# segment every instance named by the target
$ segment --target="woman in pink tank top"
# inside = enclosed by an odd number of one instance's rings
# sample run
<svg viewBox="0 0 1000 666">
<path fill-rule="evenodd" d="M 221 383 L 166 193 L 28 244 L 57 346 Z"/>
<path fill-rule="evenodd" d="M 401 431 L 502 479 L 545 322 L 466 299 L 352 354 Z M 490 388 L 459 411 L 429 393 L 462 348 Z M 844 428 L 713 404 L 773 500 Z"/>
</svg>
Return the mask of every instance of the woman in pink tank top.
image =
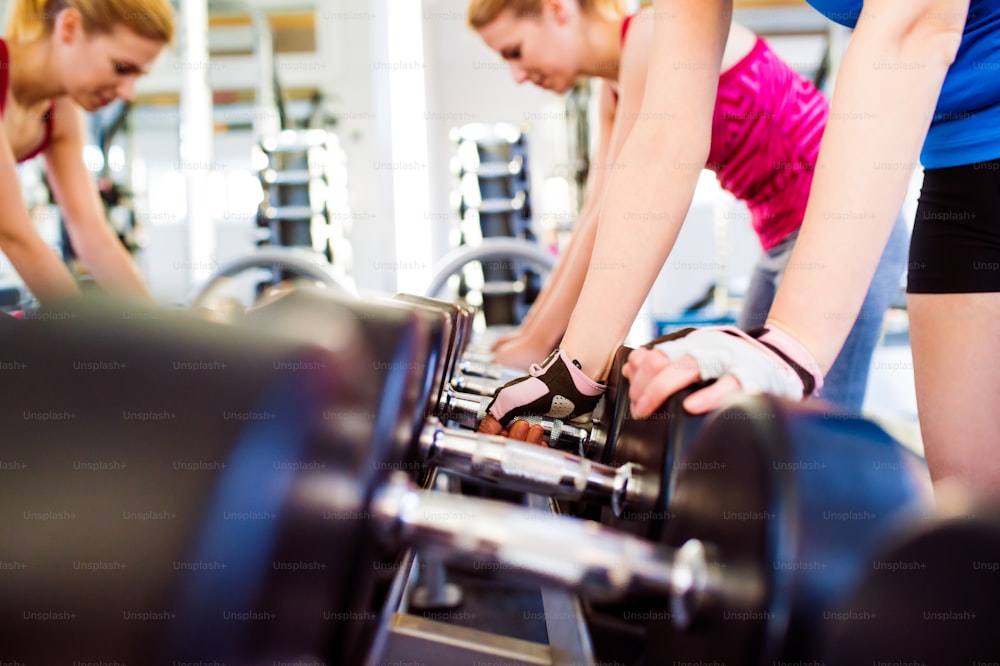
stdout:
<svg viewBox="0 0 1000 666">
<path fill-rule="evenodd" d="M 614 235 L 615 220 L 600 218 L 600 204 L 608 173 L 613 168 L 625 137 L 638 122 L 657 123 L 657 118 L 642 118 L 639 111 L 648 75 L 670 76 L 651 61 L 654 15 L 649 9 L 624 17 L 617 0 L 470 0 L 468 19 L 485 43 L 508 62 L 516 83 L 530 82 L 558 93 L 566 93 L 581 75 L 602 79 L 599 147 L 589 174 L 586 200 L 572 238 L 548 285 L 517 332 L 501 341 L 494 351 L 498 362 L 523 368 L 546 357 L 562 338 L 586 279 L 600 279 L 600 268 L 589 268 L 599 225 Z M 722 70 L 712 122 L 712 145 L 705 166 L 716 172 L 720 185 L 746 204 L 763 252 L 752 275 L 739 323 L 744 330 L 763 325 L 802 221 L 828 111 L 827 99 L 807 80 L 778 57 L 763 40 L 744 27 L 733 24 L 722 58 Z M 855 327 L 826 380 L 823 398 L 857 412 L 863 401 L 871 356 L 879 337 L 883 314 L 900 292 L 900 279 L 905 267 L 906 228 L 899 220 Z M 483 426 L 488 432 L 499 428 L 488 420 Z M 643 243 L 643 238 L 624 239 L 620 243 Z M 673 246 L 661 247 L 664 262 Z M 636 284 L 636 289 L 649 290 L 650 284 Z"/>
<path fill-rule="evenodd" d="M 95 111 L 118 98 L 132 100 L 136 80 L 147 72 L 173 34 L 173 14 L 168 0 L 12 0 L 5 33 L 0 43 L 0 173 L 0 197 L 5 203 L 0 220 L 0 248 L 36 299 L 45 302 L 78 292 L 76 282 L 55 250 L 46 244 L 30 220 L 15 170 L 16 163 L 41 154 L 46 162 L 46 175 L 76 254 L 103 288 L 149 298 L 139 273 L 105 217 L 93 178 L 83 162 L 84 135 L 81 110 Z"/>
</svg>

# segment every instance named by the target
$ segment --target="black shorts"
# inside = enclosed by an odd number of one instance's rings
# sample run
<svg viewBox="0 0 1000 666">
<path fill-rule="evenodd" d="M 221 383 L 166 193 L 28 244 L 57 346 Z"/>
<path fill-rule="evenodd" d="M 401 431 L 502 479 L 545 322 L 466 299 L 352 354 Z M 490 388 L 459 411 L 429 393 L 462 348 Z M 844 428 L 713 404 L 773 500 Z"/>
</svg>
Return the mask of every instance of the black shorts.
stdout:
<svg viewBox="0 0 1000 666">
<path fill-rule="evenodd" d="M 925 170 L 911 241 L 907 282 L 907 292 L 912 293 L 949 293 L 1000 292 L 1000 159 L 970 165 Z"/>
</svg>

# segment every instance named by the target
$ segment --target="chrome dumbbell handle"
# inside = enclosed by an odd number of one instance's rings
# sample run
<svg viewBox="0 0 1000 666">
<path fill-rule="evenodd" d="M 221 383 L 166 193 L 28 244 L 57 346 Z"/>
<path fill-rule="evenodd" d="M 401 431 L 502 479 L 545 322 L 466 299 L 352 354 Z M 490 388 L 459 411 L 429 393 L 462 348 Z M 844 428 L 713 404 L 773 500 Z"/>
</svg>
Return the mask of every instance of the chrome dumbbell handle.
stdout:
<svg viewBox="0 0 1000 666">
<path fill-rule="evenodd" d="M 485 564 L 496 570 L 516 572 L 518 580 L 571 589 L 592 599 L 617 600 L 637 593 L 669 595 L 676 623 L 690 622 L 717 584 L 711 573 L 717 570 L 701 543 L 693 539 L 678 550 L 612 530 L 596 523 L 523 508 L 514 504 L 422 491 L 404 476 L 395 476 L 375 493 L 370 513 L 382 537 L 394 543 L 407 543 L 451 562 Z"/>
<path fill-rule="evenodd" d="M 473 393 L 467 393 L 448 388 L 444 393 L 438 406 L 437 413 L 441 420 L 454 422 L 463 427 L 473 430 L 477 428 L 480 422 L 486 414 L 486 410 L 491 398 Z"/>
<path fill-rule="evenodd" d="M 457 374 L 451 379 L 450 384 L 452 388 L 458 391 L 483 396 L 492 396 L 496 389 L 500 388 L 504 383 L 484 378 Z"/>
<path fill-rule="evenodd" d="M 541 426 L 546 435 L 550 447 L 574 453 L 583 457 L 595 443 L 603 449 L 604 439 L 604 432 L 597 428 L 580 426 L 569 424 L 561 420 L 544 416 L 528 415 L 519 418 L 532 425 L 537 425 Z"/>
<path fill-rule="evenodd" d="M 655 503 L 642 480 L 641 469 L 631 464 L 616 468 L 594 462 L 586 458 L 559 450 L 501 437 L 442 427 L 436 419 L 430 419 L 420 435 L 421 458 L 431 464 L 486 480 L 501 482 L 505 488 L 540 494 L 569 501 L 592 500 L 607 502 L 618 516 L 626 508 L 634 510 L 648 510 Z"/>
<path fill-rule="evenodd" d="M 532 425 L 541 425 L 550 447 L 582 455 L 586 454 L 593 446 L 604 447 L 604 432 L 597 428 L 589 428 L 568 424 L 561 420 L 540 416 L 526 416 L 521 418 Z M 491 397 L 449 389 L 444 392 L 436 413 L 442 421 L 453 422 L 464 428 L 476 429 L 486 413 Z"/>
</svg>

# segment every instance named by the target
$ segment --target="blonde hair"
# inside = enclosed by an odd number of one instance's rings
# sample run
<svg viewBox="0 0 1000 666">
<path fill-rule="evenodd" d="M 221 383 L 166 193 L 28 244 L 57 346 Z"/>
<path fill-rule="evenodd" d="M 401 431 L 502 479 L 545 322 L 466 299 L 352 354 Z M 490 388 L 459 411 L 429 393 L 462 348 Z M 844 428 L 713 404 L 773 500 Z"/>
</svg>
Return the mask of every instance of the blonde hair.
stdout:
<svg viewBox="0 0 1000 666">
<path fill-rule="evenodd" d="M 166 43 L 172 42 L 174 34 L 173 12 L 169 0 L 11 0 L 7 12 L 5 39 L 16 42 L 32 42 L 48 36 L 52 31 L 58 14 L 65 9 L 73 8 L 80 13 L 85 32 L 89 34 L 107 34 L 117 26 L 121 25 L 150 40 Z"/>
<path fill-rule="evenodd" d="M 517 18 L 540 15 L 543 8 L 543 0 L 470 0 L 467 12 L 467 23 L 473 29 L 478 30 L 484 27 L 496 19 L 498 15 L 506 9 L 510 9 Z M 581 9 L 584 13 L 595 12 L 610 18 L 615 18 L 625 15 L 625 9 L 623 0 L 577 0 Z"/>
</svg>

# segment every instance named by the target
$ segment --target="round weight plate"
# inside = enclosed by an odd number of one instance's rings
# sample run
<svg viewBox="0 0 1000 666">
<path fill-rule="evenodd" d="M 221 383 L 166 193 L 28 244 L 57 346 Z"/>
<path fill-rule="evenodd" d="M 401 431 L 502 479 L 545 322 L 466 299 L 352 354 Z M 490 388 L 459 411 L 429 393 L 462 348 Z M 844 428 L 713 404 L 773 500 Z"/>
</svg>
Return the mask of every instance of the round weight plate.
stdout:
<svg viewBox="0 0 1000 666">
<path fill-rule="evenodd" d="M 676 465 L 691 445 L 704 422 L 704 417 L 687 414 L 682 405 L 684 398 L 705 385 L 698 384 L 685 388 L 672 396 L 649 417 L 642 419 L 633 419 L 630 409 L 628 380 L 619 376 L 615 390 L 615 405 L 609 422 L 608 439 L 602 462 L 617 467 L 630 463 L 638 464 L 642 469 L 642 480 L 650 498 L 656 498 L 652 508 L 635 511 L 626 510 L 619 519 L 608 508 L 603 513 L 601 522 L 636 535 L 659 540 L 665 522 L 670 518 L 668 507 L 673 490 L 673 480 L 676 474 Z"/>
<path fill-rule="evenodd" d="M 462 329 L 465 324 L 463 320 L 463 310 L 458 305 L 437 299 L 413 294 L 402 293 L 395 296 L 395 300 L 436 313 L 441 321 L 433 323 L 435 328 L 441 327 L 441 331 L 432 335 L 429 341 L 433 347 L 440 340 L 440 349 L 429 349 L 429 356 L 438 357 L 434 374 L 434 384 L 431 394 L 433 399 L 428 402 L 428 415 L 433 415 L 441 401 L 445 389 L 454 373 L 459 354 L 459 346 L 461 342 Z"/>
<path fill-rule="evenodd" d="M 688 455 L 680 461 L 673 498 L 668 507 L 674 517 L 665 530 L 664 542 L 678 548 L 691 537 L 704 541 L 716 554 L 722 595 L 700 613 L 689 630 L 676 630 L 671 620 L 658 618 L 648 628 L 652 662 L 696 659 L 751 664 L 814 659 L 822 613 L 864 573 L 865 563 L 884 528 L 905 508 L 925 499 L 926 471 L 910 467 L 911 455 L 872 422 L 827 411 L 821 406 L 790 402 L 767 396 L 742 396 L 710 418 Z"/>
<path fill-rule="evenodd" d="M 888 663 L 939 665 L 996 663 L 1000 650 L 1000 511 L 995 506 L 975 508 L 971 513 L 921 521 L 894 538 L 868 562 L 864 579 L 847 600 L 824 615 L 826 640 L 825 662 L 831 666 Z"/>
</svg>

